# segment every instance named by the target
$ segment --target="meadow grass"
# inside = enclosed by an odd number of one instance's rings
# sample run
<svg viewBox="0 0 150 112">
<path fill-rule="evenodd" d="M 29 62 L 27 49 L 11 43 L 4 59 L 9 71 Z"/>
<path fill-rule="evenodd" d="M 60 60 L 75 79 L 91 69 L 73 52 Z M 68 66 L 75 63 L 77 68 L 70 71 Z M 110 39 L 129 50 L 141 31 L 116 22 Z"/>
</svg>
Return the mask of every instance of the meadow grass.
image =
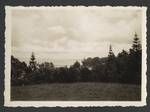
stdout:
<svg viewBox="0 0 150 112">
<path fill-rule="evenodd" d="M 50 84 L 39 84 L 35 85 L 19 86 L 15 86 L 11 87 L 11 100 L 14 101 L 14 100 L 21 101 L 136 101 L 141 100 L 141 89 L 140 85 L 123 84 L 111 83 L 54 83 Z"/>
</svg>

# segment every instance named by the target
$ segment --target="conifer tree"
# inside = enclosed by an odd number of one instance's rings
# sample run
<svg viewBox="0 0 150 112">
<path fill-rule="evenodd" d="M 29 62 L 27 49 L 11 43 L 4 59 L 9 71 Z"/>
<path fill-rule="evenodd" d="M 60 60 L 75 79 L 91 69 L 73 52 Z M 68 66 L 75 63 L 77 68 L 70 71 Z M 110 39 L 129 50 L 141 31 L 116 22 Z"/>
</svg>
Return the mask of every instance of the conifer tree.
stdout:
<svg viewBox="0 0 150 112">
<path fill-rule="evenodd" d="M 135 33 L 133 42 L 132 47 L 132 49 L 130 49 L 130 54 L 137 54 L 141 53 L 141 46 L 140 41 L 137 35 L 137 33 Z"/>
<path fill-rule="evenodd" d="M 31 70 L 31 71 L 35 71 L 37 67 L 36 66 L 36 62 L 34 53 L 32 52 L 29 64 L 29 66 Z"/>
<path fill-rule="evenodd" d="M 112 46 L 110 44 L 109 49 L 108 59 L 110 59 L 110 60 L 114 58 L 115 56 L 112 50 Z"/>
<path fill-rule="evenodd" d="M 137 34 L 135 33 L 133 41 L 132 48 L 131 47 L 130 52 L 129 56 L 130 54 L 130 59 L 129 63 L 130 71 L 131 75 L 130 73 L 131 77 L 130 75 L 131 82 L 133 79 L 135 82 L 133 83 L 137 83 L 140 84 L 141 82 L 141 68 L 142 56 L 141 58 L 142 53 L 141 44 Z"/>
<path fill-rule="evenodd" d="M 105 70 L 106 74 L 106 75 L 108 79 L 106 80 L 111 81 L 115 81 L 116 78 L 115 78 L 117 70 L 116 63 L 115 55 L 114 54 L 112 50 L 112 46 L 110 44 L 109 48 L 108 59 L 106 63 L 106 72 Z"/>
</svg>

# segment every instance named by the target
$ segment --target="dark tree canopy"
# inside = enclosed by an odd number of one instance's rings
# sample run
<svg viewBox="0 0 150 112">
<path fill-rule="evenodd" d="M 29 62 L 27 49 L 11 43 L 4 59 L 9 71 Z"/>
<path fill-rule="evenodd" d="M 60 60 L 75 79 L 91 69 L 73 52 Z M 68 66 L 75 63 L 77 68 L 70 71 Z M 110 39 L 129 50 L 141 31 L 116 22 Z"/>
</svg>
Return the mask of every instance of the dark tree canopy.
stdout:
<svg viewBox="0 0 150 112">
<path fill-rule="evenodd" d="M 24 62 L 19 61 L 18 59 L 13 56 L 11 58 L 11 84 L 14 85 L 32 84 L 47 83 L 62 83 L 83 82 L 103 82 L 120 83 L 141 84 L 141 68 L 142 56 L 141 58 L 142 51 L 140 41 L 137 35 L 138 34 L 135 34 L 131 48 L 129 51 L 122 50 L 117 56 L 114 55 L 112 45 L 109 46 L 108 52 L 108 56 L 103 58 L 97 57 L 89 57 L 82 60 L 81 63 L 77 61 L 69 67 L 66 66 L 62 67 L 55 67 L 53 63 L 51 62 L 44 62 L 40 64 L 37 63 L 36 60 L 34 53 L 31 54 L 31 57 L 29 61 L 29 65 L 28 65 Z"/>
</svg>

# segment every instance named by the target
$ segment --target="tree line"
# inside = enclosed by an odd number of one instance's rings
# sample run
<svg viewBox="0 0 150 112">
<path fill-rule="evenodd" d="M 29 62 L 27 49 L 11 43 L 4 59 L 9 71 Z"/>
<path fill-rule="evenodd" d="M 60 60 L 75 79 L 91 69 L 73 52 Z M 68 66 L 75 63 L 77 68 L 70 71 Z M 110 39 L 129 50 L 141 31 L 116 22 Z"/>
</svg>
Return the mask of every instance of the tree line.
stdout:
<svg viewBox="0 0 150 112">
<path fill-rule="evenodd" d="M 32 53 L 28 66 L 25 62 L 22 62 L 13 56 L 11 56 L 11 85 L 26 85 L 30 84 L 51 83 L 62 83 L 83 82 L 103 82 L 124 83 L 137 84 L 141 84 L 141 59 L 142 51 L 140 41 L 136 34 L 135 35 L 132 45 L 128 52 L 124 50 L 123 50 L 116 56 L 114 55 L 111 44 L 110 46 L 108 56 L 104 58 L 96 57 L 92 58 L 90 57 L 82 60 L 81 64 L 77 61 L 72 65 L 70 67 L 64 66 L 66 67 L 55 67 L 53 63 L 51 62 L 44 62 L 40 64 L 37 63 L 36 60 L 34 53 Z"/>
</svg>

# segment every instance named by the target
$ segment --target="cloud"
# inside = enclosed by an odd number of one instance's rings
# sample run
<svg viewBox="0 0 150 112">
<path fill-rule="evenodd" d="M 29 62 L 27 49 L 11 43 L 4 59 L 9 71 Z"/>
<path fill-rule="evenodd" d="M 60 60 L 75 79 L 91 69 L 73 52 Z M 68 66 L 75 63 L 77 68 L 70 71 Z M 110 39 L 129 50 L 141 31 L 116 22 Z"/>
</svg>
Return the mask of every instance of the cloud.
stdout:
<svg viewBox="0 0 150 112">
<path fill-rule="evenodd" d="M 12 11 L 12 22 L 11 20 L 12 26 L 12 54 L 18 57 L 23 57 L 24 60 L 26 56 L 29 57 L 31 52 L 35 52 L 41 60 L 47 59 L 47 57 L 60 59 L 61 58 L 82 58 L 90 56 L 98 56 L 100 57 L 107 56 L 109 44 L 113 44 L 113 49 L 116 54 L 123 49 L 128 50 L 131 46 L 135 31 L 137 32 L 139 37 L 141 38 L 142 13 L 140 9 L 129 10 L 125 8 L 95 8 L 90 7 L 86 8 L 82 7 L 83 8 L 48 8 L 44 10 L 29 9 L 27 8 L 23 10 L 16 9 Z"/>
</svg>

